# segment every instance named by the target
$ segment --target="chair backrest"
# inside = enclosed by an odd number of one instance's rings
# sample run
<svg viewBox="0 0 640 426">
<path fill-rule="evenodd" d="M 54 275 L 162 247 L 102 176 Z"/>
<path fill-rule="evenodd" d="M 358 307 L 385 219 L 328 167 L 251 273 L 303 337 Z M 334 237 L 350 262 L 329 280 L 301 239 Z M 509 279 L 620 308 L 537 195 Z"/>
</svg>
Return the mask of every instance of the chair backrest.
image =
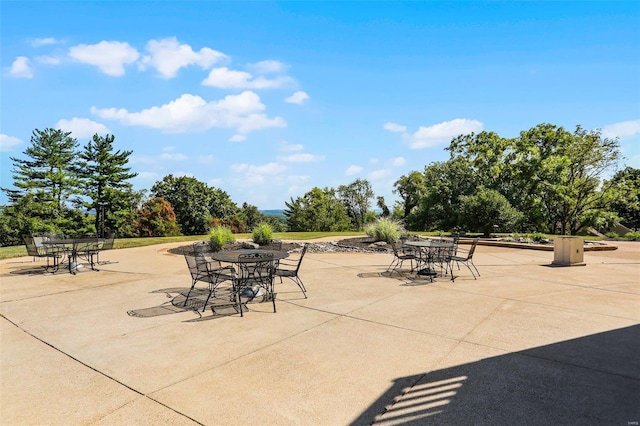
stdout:
<svg viewBox="0 0 640 426">
<path fill-rule="evenodd" d="M 308 244 L 304 244 L 304 245 L 300 253 L 300 257 L 299 257 L 297 265 L 295 269 L 295 271 L 296 275 L 297 275 L 301 265 L 303 259 L 308 247 Z"/>
<path fill-rule="evenodd" d="M 245 278 L 254 278 L 261 281 L 273 279 L 274 269 L 274 257 L 272 253 L 263 253 L 255 252 L 257 253 L 243 254 L 238 255 L 238 263 L 241 273 L 240 275 Z"/>
<path fill-rule="evenodd" d="M 452 255 L 456 255 L 457 253 L 459 242 L 459 235 L 457 234 L 453 236 L 453 244 Z"/>
<path fill-rule="evenodd" d="M 267 249 L 282 251 L 282 246 L 283 244 L 281 240 L 271 240 L 268 244 L 263 247 Z"/>
<path fill-rule="evenodd" d="M 472 242 L 472 243 L 467 256 L 467 260 L 471 260 L 474 254 L 474 252 L 479 240 L 479 238 L 475 238 Z"/>
<path fill-rule="evenodd" d="M 396 257 L 398 256 L 398 243 L 393 241 L 389 244 L 391 244 L 393 252 Z"/>
<path fill-rule="evenodd" d="M 208 275 L 208 271 L 206 261 L 202 256 L 195 255 L 189 254 L 184 255 L 190 273 L 193 280 L 198 280 Z"/>
<path fill-rule="evenodd" d="M 448 262 L 455 253 L 454 252 L 454 244 L 450 245 L 446 244 L 448 245 L 443 245 L 436 248 L 435 252 L 434 259 L 440 262 Z"/>
<path fill-rule="evenodd" d="M 211 247 L 209 243 L 205 241 L 200 241 L 202 242 L 193 242 L 192 247 L 194 254 L 201 254 L 209 252 L 212 252 Z"/>
<path fill-rule="evenodd" d="M 112 249 L 114 244 L 116 233 L 114 232 L 109 232 L 106 236 L 101 248 L 103 250 L 108 250 Z"/>
<path fill-rule="evenodd" d="M 22 235 L 27 251 L 28 255 L 31 256 L 40 256 L 40 254 L 34 240 L 34 237 L 30 235 Z"/>
</svg>

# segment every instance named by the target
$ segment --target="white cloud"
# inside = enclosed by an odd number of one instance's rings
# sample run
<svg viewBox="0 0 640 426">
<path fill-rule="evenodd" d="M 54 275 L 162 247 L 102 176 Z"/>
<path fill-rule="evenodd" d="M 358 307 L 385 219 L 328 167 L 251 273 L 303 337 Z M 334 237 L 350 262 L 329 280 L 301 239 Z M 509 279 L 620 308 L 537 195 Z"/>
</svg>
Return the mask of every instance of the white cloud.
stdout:
<svg viewBox="0 0 640 426">
<path fill-rule="evenodd" d="M 173 161 L 182 161 L 187 159 L 189 158 L 185 155 L 181 153 L 176 153 L 164 152 L 158 157 L 162 160 Z"/>
<path fill-rule="evenodd" d="M 232 164 L 230 167 L 233 172 L 240 173 L 245 173 L 265 175 L 275 175 L 279 174 L 283 172 L 287 169 L 286 166 L 272 162 L 260 166 L 245 164 L 247 163 L 240 163 Z"/>
<path fill-rule="evenodd" d="M 0 134 L 0 151 L 11 151 L 16 147 L 22 144 L 22 140 L 16 137 L 11 136 L 4 134 Z"/>
<path fill-rule="evenodd" d="M 297 154 L 293 154 L 285 157 L 279 157 L 280 160 L 286 162 L 294 162 L 298 163 L 305 162 L 316 162 L 324 160 L 325 156 L 318 156 L 306 153 L 301 153 Z"/>
<path fill-rule="evenodd" d="M 154 181 L 159 179 L 159 174 L 155 172 L 142 171 L 137 173 L 139 174 L 135 177 L 132 179 L 138 179 L 144 181 Z"/>
<path fill-rule="evenodd" d="M 275 181 L 280 181 L 281 179 L 280 175 L 286 171 L 286 166 L 271 162 L 263 165 L 250 165 L 245 163 L 239 164 L 232 164 L 230 167 L 231 171 L 240 175 L 234 180 L 238 186 L 245 187 L 249 187 L 253 189 L 257 186 L 262 185 L 268 182 L 273 185 Z"/>
<path fill-rule="evenodd" d="M 204 69 L 208 69 L 214 64 L 224 59 L 228 58 L 228 56 L 218 51 L 205 47 L 196 52 L 187 44 L 179 44 L 175 37 L 158 40 L 151 40 L 147 43 L 146 49 L 151 55 L 146 55 L 142 58 L 141 65 L 143 69 L 147 66 L 154 67 L 163 78 L 173 78 L 181 68 L 192 65 L 197 65 Z"/>
<path fill-rule="evenodd" d="M 444 122 L 427 127 L 420 126 L 418 130 L 413 135 L 403 134 L 408 141 L 411 148 L 416 149 L 427 148 L 450 142 L 453 138 L 462 134 L 467 134 L 482 131 L 483 125 L 480 121 L 465 119 L 456 119 Z"/>
<path fill-rule="evenodd" d="M 143 126 L 154 128 L 170 133 L 180 133 L 194 131 L 203 131 L 213 127 L 224 128 L 234 128 L 241 135 L 257 130 L 272 127 L 286 127 L 286 121 L 280 117 L 269 118 L 262 112 L 265 108 L 257 94 L 249 90 L 236 95 L 229 95 L 218 101 L 207 102 L 199 96 L 186 94 L 164 105 L 151 107 L 138 112 L 130 112 L 125 109 L 108 108 L 102 109 L 91 107 L 91 113 L 102 118 L 116 120 L 126 125 Z"/>
<path fill-rule="evenodd" d="M 105 134 L 110 133 L 110 130 L 103 124 L 84 118 L 79 118 L 75 117 L 70 120 L 64 119 L 59 120 L 56 124 L 55 127 L 62 130 L 67 131 L 72 133 L 71 137 L 80 138 L 89 138 L 96 134 Z"/>
<path fill-rule="evenodd" d="M 303 91 L 296 91 L 294 94 L 286 98 L 285 97 L 285 102 L 289 103 L 298 104 L 302 104 L 305 100 L 309 99 L 309 97 L 307 93 Z"/>
<path fill-rule="evenodd" d="M 206 79 L 202 81 L 202 85 L 225 89 L 260 89 L 277 88 L 285 86 L 291 83 L 292 79 L 287 76 L 281 76 L 273 79 L 269 79 L 262 77 L 255 77 L 248 72 L 231 70 L 226 67 L 212 69 Z"/>
<path fill-rule="evenodd" d="M 380 180 L 384 179 L 390 175 L 390 170 L 386 169 L 379 169 L 381 170 L 376 170 L 369 173 L 368 178 L 373 181 Z"/>
<path fill-rule="evenodd" d="M 347 176 L 351 176 L 360 173 L 363 169 L 362 167 L 354 165 L 350 165 L 345 172 L 346 177 Z"/>
<path fill-rule="evenodd" d="M 35 58 L 38 62 L 43 64 L 50 65 L 57 65 L 61 63 L 62 61 L 61 57 L 55 56 L 50 56 L 44 55 L 46 56 L 39 56 Z"/>
<path fill-rule="evenodd" d="M 602 136 L 606 138 L 622 138 L 635 135 L 640 133 L 640 119 L 636 120 L 633 120 L 616 123 L 605 126 L 602 130 Z"/>
<path fill-rule="evenodd" d="M 124 75 L 125 71 L 124 66 L 135 62 L 139 57 L 138 51 L 125 42 L 111 41 L 102 41 L 93 45 L 81 44 L 70 48 L 68 53 L 70 57 L 79 62 L 96 66 L 105 74 L 116 77 Z"/>
<path fill-rule="evenodd" d="M 33 70 L 30 65 L 30 59 L 24 56 L 18 56 L 14 61 L 11 66 L 8 73 L 10 76 L 20 78 L 29 78 L 29 79 L 33 77 Z"/>
<path fill-rule="evenodd" d="M 156 164 L 168 162 L 173 161 L 183 161 L 188 159 L 187 155 L 180 153 L 173 153 L 171 149 L 167 150 L 166 147 L 161 154 L 155 155 L 137 155 L 133 154 L 130 158 L 130 162 L 133 164 Z"/>
<path fill-rule="evenodd" d="M 406 159 L 402 157 L 398 157 L 391 160 L 391 164 L 395 167 L 404 165 L 406 163 Z"/>
<path fill-rule="evenodd" d="M 247 67 L 257 74 L 282 73 L 287 71 L 289 67 L 285 64 L 281 62 L 274 60 L 264 60 L 250 65 Z"/>
<path fill-rule="evenodd" d="M 393 132 L 406 132 L 407 128 L 406 126 L 400 125 L 396 123 L 390 122 L 384 124 L 383 128 L 386 130 Z"/>
<path fill-rule="evenodd" d="M 38 47 L 42 46 L 55 44 L 59 43 L 56 39 L 51 37 L 46 37 L 48 38 L 37 38 L 32 41 L 31 45 L 34 47 Z"/>
<path fill-rule="evenodd" d="M 280 150 L 285 152 L 289 152 L 302 151 L 305 147 L 301 144 L 290 144 L 286 141 L 282 141 L 280 144 Z"/>
<path fill-rule="evenodd" d="M 240 142 L 246 140 L 246 135 L 239 134 L 235 134 L 228 140 L 231 142 Z"/>
</svg>

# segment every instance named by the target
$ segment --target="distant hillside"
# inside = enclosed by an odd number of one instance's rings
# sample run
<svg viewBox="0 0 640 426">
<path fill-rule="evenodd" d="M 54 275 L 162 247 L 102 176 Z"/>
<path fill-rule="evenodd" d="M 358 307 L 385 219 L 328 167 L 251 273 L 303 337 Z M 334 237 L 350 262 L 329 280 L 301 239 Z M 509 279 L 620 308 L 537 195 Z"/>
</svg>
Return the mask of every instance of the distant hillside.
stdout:
<svg viewBox="0 0 640 426">
<path fill-rule="evenodd" d="M 284 210 L 260 210 L 261 213 L 265 215 L 279 216 L 284 214 Z"/>
</svg>

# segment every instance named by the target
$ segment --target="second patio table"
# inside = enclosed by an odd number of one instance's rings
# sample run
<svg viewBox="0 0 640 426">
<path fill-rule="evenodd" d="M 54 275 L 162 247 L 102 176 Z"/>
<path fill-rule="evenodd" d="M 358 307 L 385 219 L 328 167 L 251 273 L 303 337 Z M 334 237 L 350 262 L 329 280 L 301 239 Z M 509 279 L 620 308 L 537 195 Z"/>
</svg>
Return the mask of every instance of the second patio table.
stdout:
<svg viewBox="0 0 640 426">
<path fill-rule="evenodd" d="M 422 241 L 409 241 L 405 242 L 405 246 L 411 246 L 419 248 L 421 252 L 421 254 L 419 262 L 425 264 L 426 266 L 418 271 L 418 274 L 422 275 L 426 275 L 433 279 L 433 277 L 438 275 L 436 268 L 436 263 L 447 262 L 445 266 L 445 274 L 448 267 L 448 262 L 450 261 L 451 253 L 454 247 L 454 243 L 451 241 L 426 240 Z M 442 271 L 442 264 L 440 268 Z"/>
<path fill-rule="evenodd" d="M 68 257 L 68 272 L 75 275 L 79 265 L 77 260 L 78 256 L 78 252 L 86 249 L 95 247 L 97 249 L 100 243 L 104 243 L 105 239 L 103 238 L 84 237 L 82 238 L 62 239 L 46 240 L 41 243 L 44 245 L 58 247 L 66 252 Z M 90 262 L 91 268 L 92 270 L 99 271 L 94 266 L 94 262 Z"/>
</svg>

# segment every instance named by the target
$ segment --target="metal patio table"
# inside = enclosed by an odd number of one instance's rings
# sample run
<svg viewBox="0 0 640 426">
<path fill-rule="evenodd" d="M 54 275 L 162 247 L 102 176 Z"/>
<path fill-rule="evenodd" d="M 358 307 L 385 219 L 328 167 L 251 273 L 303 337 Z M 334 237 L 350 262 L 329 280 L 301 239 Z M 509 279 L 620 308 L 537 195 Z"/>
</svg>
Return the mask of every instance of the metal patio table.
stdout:
<svg viewBox="0 0 640 426">
<path fill-rule="evenodd" d="M 415 247 L 419 249 L 421 253 L 419 260 L 418 259 L 419 264 L 423 264 L 424 266 L 418 270 L 418 274 L 428 276 L 433 280 L 433 277 L 438 276 L 438 272 L 436 270 L 436 260 L 446 260 L 447 257 L 450 259 L 451 253 L 454 247 L 454 241 L 430 240 L 422 240 L 420 241 L 407 241 L 403 244 L 407 246 Z M 440 256 L 445 251 L 449 251 L 449 256 Z M 448 269 L 448 262 L 444 270 Z"/>
<path fill-rule="evenodd" d="M 78 268 L 78 263 L 77 261 L 79 249 L 84 249 L 91 244 L 95 244 L 97 248 L 99 243 L 104 243 L 105 239 L 103 238 L 81 237 L 82 238 L 59 239 L 47 240 L 42 242 L 41 244 L 60 248 L 67 253 L 68 261 L 68 267 L 69 273 L 75 275 Z M 90 262 L 91 270 L 100 271 L 95 268 L 93 262 Z"/>
</svg>

